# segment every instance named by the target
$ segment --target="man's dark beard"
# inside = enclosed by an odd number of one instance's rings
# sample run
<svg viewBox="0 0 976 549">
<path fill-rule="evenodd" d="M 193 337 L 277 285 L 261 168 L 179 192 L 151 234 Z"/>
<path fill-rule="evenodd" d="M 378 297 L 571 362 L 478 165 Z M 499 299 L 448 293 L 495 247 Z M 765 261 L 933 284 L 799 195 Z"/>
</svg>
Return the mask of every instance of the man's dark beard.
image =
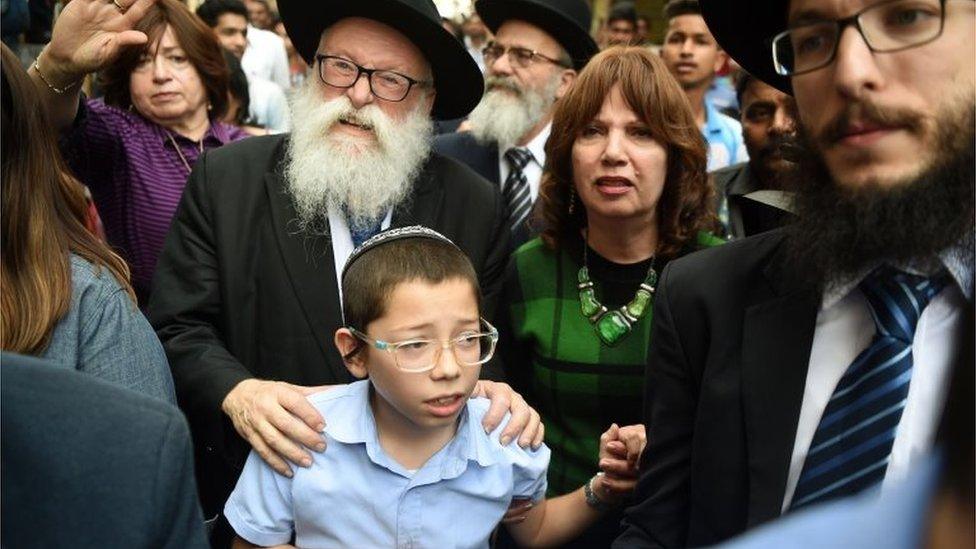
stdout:
<svg viewBox="0 0 976 549">
<path fill-rule="evenodd" d="M 932 166 L 911 182 L 899 182 L 889 187 L 870 184 L 857 188 L 843 187 L 833 181 L 822 158 L 813 146 L 803 146 L 799 164 L 795 208 L 798 219 L 787 231 L 792 271 L 808 283 L 814 283 L 822 290 L 831 282 L 857 275 L 881 262 L 908 264 L 935 260 L 940 252 L 963 241 L 972 253 L 974 224 L 974 185 L 975 109 L 971 106 L 962 113 L 954 113 L 951 120 L 940 116 L 936 139 L 936 160 Z M 809 136 L 803 136 L 805 143 L 810 144 Z"/>
</svg>

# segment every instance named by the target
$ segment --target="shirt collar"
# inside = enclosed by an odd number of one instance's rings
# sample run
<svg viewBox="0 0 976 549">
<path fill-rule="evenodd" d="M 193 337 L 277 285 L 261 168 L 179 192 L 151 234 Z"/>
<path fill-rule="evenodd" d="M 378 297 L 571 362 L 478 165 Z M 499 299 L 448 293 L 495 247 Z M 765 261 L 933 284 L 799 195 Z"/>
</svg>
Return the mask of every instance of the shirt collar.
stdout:
<svg viewBox="0 0 976 549">
<path fill-rule="evenodd" d="M 964 239 L 956 244 L 944 250 L 938 254 L 938 260 L 935 265 L 919 265 L 915 264 L 901 265 L 896 265 L 896 267 L 912 274 L 931 275 L 943 268 L 947 271 L 960 290 L 967 301 L 973 302 L 974 268 L 974 260 L 973 241 Z M 851 292 L 861 281 L 881 263 L 863 270 L 856 275 L 829 284 L 823 298 L 822 309 L 830 308 Z"/>
<path fill-rule="evenodd" d="M 224 145 L 232 141 L 230 130 L 231 126 L 210 118 L 210 125 L 200 141 L 207 147 L 215 147 Z M 150 125 L 154 126 L 160 139 L 164 144 L 169 143 L 169 134 L 178 142 L 196 143 L 188 138 L 157 124 L 147 121 Z"/>
<path fill-rule="evenodd" d="M 720 122 L 719 112 L 710 101 L 704 99 L 705 113 L 706 118 L 705 123 L 705 132 L 710 134 L 721 133 L 723 129 Z"/>
<path fill-rule="evenodd" d="M 330 409 L 325 431 L 333 439 L 344 444 L 365 444 L 368 456 L 375 463 L 396 472 L 406 475 L 405 469 L 384 453 L 379 443 L 377 427 L 369 402 L 371 387 L 369 380 L 361 380 L 348 385 L 346 391 L 350 398 L 341 405 Z M 472 419 L 469 404 L 462 409 L 456 435 L 439 454 L 443 454 L 439 471 L 442 478 L 451 478 L 461 475 L 470 460 L 484 467 L 494 464 L 497 460 L 490 444 L 498 444 L 497 440 L 493 441 L 480 427 L 480 422 Z M 501 429 L 497 429 L 494 437 L 496 440 Z"/>
<path fill-rule="evenodd" d="M 551 133 L 552 122 L 550 121 L 526 146 L 533 156 L 533 161 L 536 162 L 542 168 L 545 164 L 546 156 L 545 149 L 545 145 Z"/>
</svg>

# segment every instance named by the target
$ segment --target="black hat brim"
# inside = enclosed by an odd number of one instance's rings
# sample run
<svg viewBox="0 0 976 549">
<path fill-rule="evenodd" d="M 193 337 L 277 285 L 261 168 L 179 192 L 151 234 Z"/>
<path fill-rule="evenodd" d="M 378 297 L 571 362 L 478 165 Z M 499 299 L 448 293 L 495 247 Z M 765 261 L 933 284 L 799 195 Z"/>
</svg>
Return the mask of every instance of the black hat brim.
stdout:
<svg viewBox="0 0 976 549">
<path fill-rule="evenodd" d="M 476 11 L 484 22 L 493 33 L 507 20 L 520 20 L 525 21 L 542 29 L 553 37 L 568 53 L 576 70 L 581 70 L 593 55 L 600 51 L 587 29 L 583 29 L 563 13 L 547 6 L 530 1 L 518 0 L 478 0 L 475 4 Z"/>
<path fill-rule="evenodd" d="M 278 0 L 279 12 L 288 34 L 296 49 L 310 67 L 315 67 L 315 56 L 323 30 L 340 20 L 349 17 L 362 17 L 380 22 L 394 28 L 408 38 L 422 53 L 432 69 L 436 94 L 431 114 L 434 119 L 445 120 L 464 117 L 478 104 L 484 92 L 484 80 L 478 66 L 459 41 L 436 21 L 404 2 L 397 0 Z"/>
<path fill-rule="evenodd" d="M 786 15 L 789 3 L 781 0 L 755 0 L 747 3 L 731 0 L 699 0 L 703 17 L 714 38 L 732 59 L 753 76 L 786 93 L 793 94 L 790 78 L 777 74 L 773 64 L 772 49 L 772 37 L 786 29 Z"/>
</svg>

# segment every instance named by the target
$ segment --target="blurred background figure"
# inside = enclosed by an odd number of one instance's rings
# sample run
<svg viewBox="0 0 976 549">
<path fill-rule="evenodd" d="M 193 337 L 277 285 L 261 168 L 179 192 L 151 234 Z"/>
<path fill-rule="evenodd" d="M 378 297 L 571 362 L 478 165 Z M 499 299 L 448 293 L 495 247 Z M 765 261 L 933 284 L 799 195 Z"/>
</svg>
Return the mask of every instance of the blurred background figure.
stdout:
<svg viewBox="0 0 976 549">
<path fill-rule="evenodd" d="M 295 48 L 288 34 L 282 21 L 278 21 L 275 25 L 274 29 L 276 34 L 282 39 L 286 50 L 291 88 L 298 88 L 304 81 L 309 71 L 309 67 Z"/>
<path fill-rule="evenodd" d="M 0 504 L 3 526 L 0 545 L 13 548 L 73 547 L 77 548 L 122 547 L 133 549 L 208 549 L 193 473 L 192 448 L 186 420 L 175 406 L 63 368 L 58 362 L 2 352 L 0 356 Z M 118 357 L 120 369 L 134 366 L 123 357 Z"/>
<path fill-rule="evenodd" d="M 607 19 L 604 48 L 619 45 L 629 45 L 634 43 L 637 35 L 637 15 L 634 6 L 629 3 L 621 3 L 614 6 L 611 10 Z"/>
<path fill-rule="evenodd" d="M 724 241 L 709 232 L 717 228 L 712 211 L 713 198 L 705 170 L 705 148 L 682 91 L 659 58 L 642 47 L 615 47 L 598 54 L 582 70 L 575 84 L 556 106 L 537 212 L 545 231 L 516 251 L 509 266 L 497 323 L 500 334 L 499 354 L 508 382 L 541 414 L 552 455 L 548 476 L 550 496 L 562 495 L 587 480 L 595 467 L 599 437 L 608 424 L 642 424 L 642 384 L 651 332 L 651 308 L 658 275 L 673 259 Z M 611 512 L 575 543 L 574 548 L 608 547 L 618 532 L 621 512 Z"/>
<path fill-rule="evenodd" d="M 708 167 L 709 171 L 747 160 L 748 156 L 743 143 L 741 124 L 736 120 L 721 113 L 715 105 L 708 101 L 706 94 L 712 85 L 717 72 L 725 65 L 727 56 L 715 40 L 705 23 L 697 0 L 670 0 L 664 10 L 667 21 L 667 29 L 660 55 L 687 95 L 692 107 L 696 122 L 708 144 Z"/>
<path fill-rule="evenodd" d="M 441 22 L 443 27 L 460 41 L 464 42 L 464 34 L 461 25 L 456 22 L 453 19 L 446 17 L 441 16 Z"/>
<path fill-rule="evenodd" d="M 69 176 L 61 157 L 43 104 L 38 101 L 38 93 L 11 50 L 2 45 L 2 114 L 2 170 L 0 205 L 2 209 L 2 232 L 0 236 L 0 326 L 2 350 L 49 359 L 65 368 L 74 369 L 161 400 L 175 402 L 174 386 L 163 349 L 151 327 L 138 309 L 125 262 L 87 229 L 88 210 L 82 185 Z"/>
<path fill-rule="evenodd" d="M 749 157 L 748 161 L 717 170 L 712 174 L 719 199 L 719 217 L 731 238 L 739 238 L 756 234 L 781 226 L 792 219 L 791 206 L 793 185 L 800 144 L 798 136 L 798 115 L 793 97 L 757 79 L 744 71 L 738 74 L 736 87 L 739 103 L 742 107 L 741 121 L 744 141 Z"/>
<path fill-rule="evenodd" d="M 487 44 L 491 37 L 490 33 L 477 11 L 473 10 L 464 19 L 462 23 L 462 29 L 464 37 L 464 43 L 467 50 L 475 61 L 481 71 L 485 72 L 485 63 L 483 59 L 482 51 Z"/>
<path fill-rule="evenodd" d="M 277 16 L 270 11 L 267 3 L 263 0 L 246 0 L 245 4 L 247 9 L 249 24 L 246 35 L 247 41 L 247 46 L 241 58 L 241 63 L 248 78 L 260 78 L 273 82 L 286 91 L 290 89 L 291 83 L 288 56 L 283 39 L 273 30 L 276 23 Z"/>
<path fill-rule="evenodd" d="M 634 42 L 635 45 L 647 45 L 650 41 L 649 33 L 651 28 L 650 18 L 645 15 L 641 14 L 637 15 Z"/>
<path fill-rule="evenodd" d="M 197 15 L 212 29 L 219 43 L 239 60 L 246 54 L 248 43 L 247 11 L 241 0 L 206 0 L 196 10 Z M 259 76 L 246 77 L 249 100 L 249 108 L 245 111 L 248 126 L 267 129 L 267 133 L 279 133 L 288 131 L 290 127 L 290 118 L 287 101 L 283 89 L 277 84 Z M 241 68 L 241 61 L 233 62 L 233 68 Z"/>
<path fill-rule="evenodd" d="M 137 3 L 125 16 L 138 20 L 135 33 L 117 33 L 111 47 L 95 48 L 105 37 L 91 30 L 98 20 L 122 17 L 116 6 L 95 0 L 73 0 L 60 15 L 51 40 L 30 71 L 39 97 L 50 111 L 53 127 L 64 133 L 62 149 L 74 174 L 90 188 L 105 227 L 109 243 L 119 251 L 132 270 L 132 284 L 142 305 L 148 296 L 156 262 L 190 170 L 202 151 L 248 136 L 243 130 L 220 122 L 228 107 L 227 66 L 213 32 L 178 0 L 159 0 L 148 7 Z M 98 71 L 104 98 L 81 100 L 77 83 L 86 75 Z"/>
<path fill-rule="evenodd" d="M 272 30 L 274 19 L 270 6 L 266 0 L 244 0 L 246 5 L 249 21 L 254 27 L 263 30 Z"/>
</svg>

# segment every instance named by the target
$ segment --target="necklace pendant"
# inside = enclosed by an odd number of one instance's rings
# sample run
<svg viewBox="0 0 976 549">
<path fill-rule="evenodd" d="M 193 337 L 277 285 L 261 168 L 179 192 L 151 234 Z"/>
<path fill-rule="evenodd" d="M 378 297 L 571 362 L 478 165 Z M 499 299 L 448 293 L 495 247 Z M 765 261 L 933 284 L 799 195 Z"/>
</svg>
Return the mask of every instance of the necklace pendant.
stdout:
<svg viewBox="0 0 976 549">
<path fill-rule="evenodd" d="M 596 331 L 602 342 L 608 346 L 613 346 L 631 332 L 632 326 L 624 314 L 619 310 L 613 310 L 601 316 L 595 325 Z"/>
</svg>

